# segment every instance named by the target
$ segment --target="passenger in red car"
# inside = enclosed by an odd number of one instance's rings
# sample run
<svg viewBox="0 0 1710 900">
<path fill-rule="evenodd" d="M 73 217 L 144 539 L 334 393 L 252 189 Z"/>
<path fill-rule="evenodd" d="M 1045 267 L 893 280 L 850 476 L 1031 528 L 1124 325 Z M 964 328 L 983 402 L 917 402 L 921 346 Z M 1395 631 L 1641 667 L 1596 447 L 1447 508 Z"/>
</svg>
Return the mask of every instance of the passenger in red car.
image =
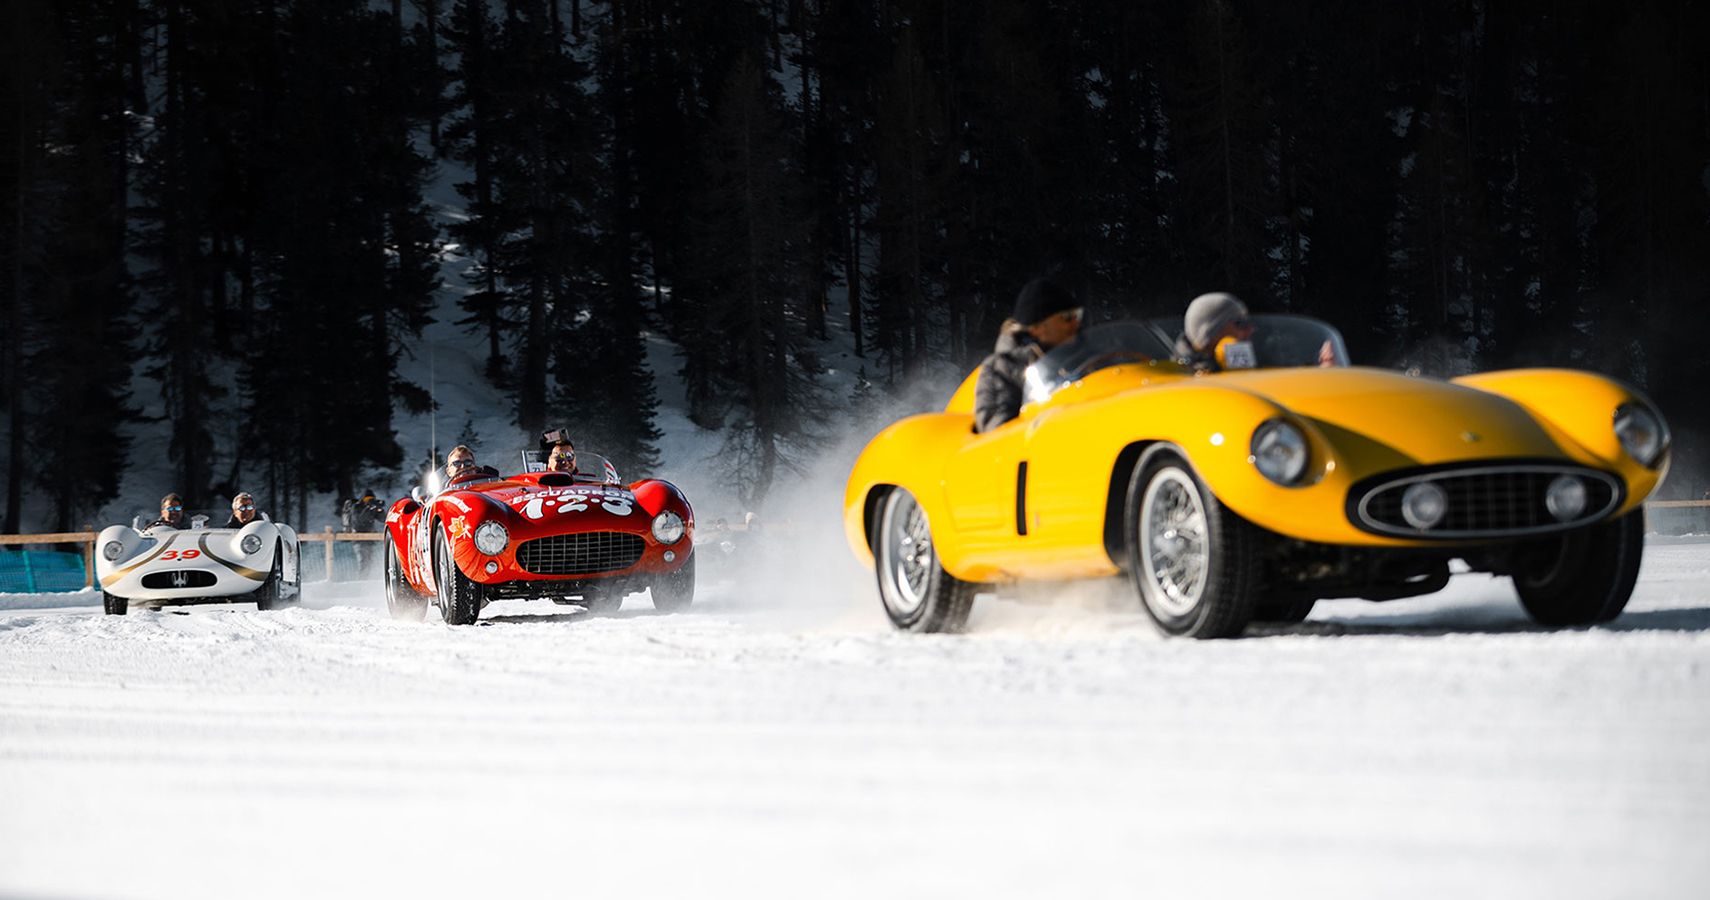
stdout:
<svg viewBox="0 0 1710 900">
<path fill-rule="evenodd" d="M 547 471 L 571 474 L 577 473 L 576 458 L 573 445 L 567 440 L 556 442 L 552 447 L 547 462 Z"/>
</svg>

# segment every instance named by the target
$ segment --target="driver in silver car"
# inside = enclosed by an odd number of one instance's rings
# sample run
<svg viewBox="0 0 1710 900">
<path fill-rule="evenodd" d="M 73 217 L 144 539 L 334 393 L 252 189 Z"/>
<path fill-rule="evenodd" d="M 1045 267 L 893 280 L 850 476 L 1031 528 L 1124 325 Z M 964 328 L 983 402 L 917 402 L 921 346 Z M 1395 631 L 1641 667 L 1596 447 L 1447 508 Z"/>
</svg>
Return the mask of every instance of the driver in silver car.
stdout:
<svg viewBox="0 0 1710 900">
<path fill-rule="evenodd" d="M 987 432 L 1015 418 L 1019 413 L 1023 398 L 1023 379 L 1026 368 L 1048 351 L 1074 338 L 1080 331 L 1083 310 L 1071 291 L 1049 278 L 1038 278 L 1025 285 L 1018 295 L 1011 317 L 1003 323 L 994 351 L 981 365 L 975 391 L 974 419 L 976 432 Z"/>
</svg>

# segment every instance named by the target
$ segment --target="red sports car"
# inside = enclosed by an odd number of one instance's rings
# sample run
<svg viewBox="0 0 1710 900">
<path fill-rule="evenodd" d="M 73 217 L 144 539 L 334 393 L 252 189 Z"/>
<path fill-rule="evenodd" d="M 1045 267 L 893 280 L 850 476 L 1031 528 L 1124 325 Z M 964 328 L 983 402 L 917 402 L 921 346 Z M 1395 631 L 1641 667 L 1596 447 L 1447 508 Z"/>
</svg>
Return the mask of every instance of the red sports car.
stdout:
<svg viewBox="0 0 1710 900">
<path fill-rule="evenodd" d="M 692 508 L 680 490 L 666 481 L 649 479 L 624 485 L 608 460 L 583 452 L 577 473 L 546 472 L 532 451 L 524 453 L 522 473 L 501 478 L 493 468 L 469 469 L 431 493 L 420 487 L 390 507 L 385 536 L 385 586 L 388 606 L 394 617 L 421 621 L 431 601 L 449 624 L 472 624 L 489 600 L 510 598 L 545 598 L 603 612 L 617 609 L 627 594 L 650 589 L 656 610 L 681 611 L 691 604 L 695 583 Z"/>
</svg>

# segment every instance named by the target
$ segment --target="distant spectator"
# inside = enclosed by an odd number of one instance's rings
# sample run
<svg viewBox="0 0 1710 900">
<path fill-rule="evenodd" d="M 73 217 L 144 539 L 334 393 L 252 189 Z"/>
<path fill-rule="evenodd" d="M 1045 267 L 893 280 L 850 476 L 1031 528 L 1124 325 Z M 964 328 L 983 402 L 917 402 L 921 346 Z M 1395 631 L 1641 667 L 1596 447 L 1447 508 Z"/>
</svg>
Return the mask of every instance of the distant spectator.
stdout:
<svg viewBox="0 0 1710 900">
<path fill-rule="evenodd" d="M 370 533 L 378 530 L 385 519 L 385 508 L 370 488 L 358 499 L 345 501 L 341 513 L 341 523 L 344 531 L 352 533 Z M 366 541 L 353 541 L 353 547 L 359 575 L 366 574 L 374 553 L 374 543 Z"/>
<path fill-rule="evenodd" d="M 231 514 L 223 527 L 231 529 L 241 528 L 256 520 L 258 514 L 253 496 L 246 492 L 240 492 L 233 497 L 231 504 Z"/>
<path fill-rule="evenodd" d="M 169 493 L 162 498 L 160 505 L 160 517 L 149 524 L 147 528 L 163 526 L 181 530 L 185 526 L 184 505 L 182 498 L 176 493 Z"/>
<path fill-rule="evenodd" d="M 365 491 L 359 499 L 347 502 L 343 522 L 345 530 L 351 532 L 372 532 L 377 530 L 385 515 L 385 509 L 371 489 Z"/>
</svg>

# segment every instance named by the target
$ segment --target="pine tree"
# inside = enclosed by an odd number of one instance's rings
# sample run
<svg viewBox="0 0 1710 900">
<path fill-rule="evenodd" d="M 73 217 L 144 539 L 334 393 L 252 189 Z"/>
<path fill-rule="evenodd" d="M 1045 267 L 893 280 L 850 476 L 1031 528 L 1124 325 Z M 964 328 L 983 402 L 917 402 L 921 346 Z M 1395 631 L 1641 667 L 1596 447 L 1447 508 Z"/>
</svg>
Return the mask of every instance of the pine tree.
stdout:
<svg viewBox="0 0 1710 900">
<path fill-rule="evenodd" d="M 801 238 L 808 219 L 801 207 L 804 180 L 792 160 L 776 86 L 756 56 L 743 57 L 730 72 L 715 108 L 704 167 L 704 186 L 697 196 L 697 237 L 693 252 L 695 293 L 681 299 L 697 308 L 717 354 L 686 360 L 688 384 L 703 383 L 709 394 L 699 398 L 702 415 L 727 427 L 725 453 L 743 504 L 758 509 L 781 470 L 795 466 L 797 457 L 816 443 L 807 413 L 818 394 L 814 379 L 818 369 L 805 329 L 804 268 L 814 263 L 808 243 Z"/>
</svg>

